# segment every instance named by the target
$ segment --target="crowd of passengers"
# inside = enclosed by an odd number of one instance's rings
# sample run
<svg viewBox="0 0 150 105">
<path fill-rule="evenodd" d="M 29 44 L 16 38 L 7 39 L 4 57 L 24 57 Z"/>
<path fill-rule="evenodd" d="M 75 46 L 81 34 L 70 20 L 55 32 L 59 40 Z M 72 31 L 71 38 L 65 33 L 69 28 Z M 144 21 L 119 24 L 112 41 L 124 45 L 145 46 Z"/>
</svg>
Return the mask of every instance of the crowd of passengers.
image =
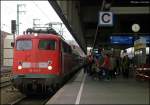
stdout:
<svg viewBox="0 0 150 105">
<path fill-rule="evenodd" d="M 101 56 L 97 57 L 96 55 L 92 54 L 91 54 L 86 57 L 86 65 L 84 67 L 84 73 L 86 73 L 90 76 L 94 77 L 96 79 L 101 79 L 110 80 L 114 78 L 116 78 L 120 75 L 121 75 L 125 78 L 128 78 L 129 76 L 130 69 L 129 69 L 132 63 L 128 56 L 129 55 L 125 55 L 123 58 L 114 56 L 113 54 L 105 54 Z"/>
</svg>

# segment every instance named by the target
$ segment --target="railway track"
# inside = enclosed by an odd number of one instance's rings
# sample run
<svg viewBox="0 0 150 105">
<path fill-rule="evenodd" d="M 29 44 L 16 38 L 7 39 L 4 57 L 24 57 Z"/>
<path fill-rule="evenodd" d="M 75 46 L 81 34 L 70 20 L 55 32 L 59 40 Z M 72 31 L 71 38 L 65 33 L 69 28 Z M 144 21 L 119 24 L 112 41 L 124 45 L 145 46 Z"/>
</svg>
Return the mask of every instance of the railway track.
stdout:
<svg viewBox="0 0 150 105">
<path fill-rule="evenodd" d="M 0 88 L 1 88 L 12 85 L 11 81 L 9 80 L 4 80 L 6 81 L 1 81 L 0 84 Z"/>
<path fill-rule="evenodd" d="M 8 86 L 12 84 L 11 81 L 12 76 L 12 72 L 9 70 L 5 70 L 7 71 L 1 71 L 0 74 L 0 88 Z"/>
<path fill-rule="evenodd" d="M 9 67 L 1 67 L 0 70 L 0 77 L 8 76 L 12 75 L 11 68 Z"/>
<path fill-rule="evenodd" d="M 38 105 L 42 105 L 46 104 L 46 102 L 52 97 L 50 96 L 26 96 L 22 97 L 19 99 L 9 104 L 12 105 L 35 105 L 33 104 Z"/>
<path fill-rule="evenodd" d="M 12 76 L 12 72 L 8 71 L 9 72 L 1 72 L 0 75 L 1 78 L 6 77 L 11 77 Z"/>
</svg>

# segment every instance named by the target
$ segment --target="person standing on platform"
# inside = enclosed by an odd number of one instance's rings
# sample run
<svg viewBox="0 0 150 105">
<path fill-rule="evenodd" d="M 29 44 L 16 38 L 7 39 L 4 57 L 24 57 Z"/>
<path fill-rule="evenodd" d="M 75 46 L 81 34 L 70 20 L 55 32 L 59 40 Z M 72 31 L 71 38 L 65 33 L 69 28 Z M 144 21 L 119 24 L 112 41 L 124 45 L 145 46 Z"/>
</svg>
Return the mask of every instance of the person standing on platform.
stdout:
<svg viewBox="0 0 150 105">
<path fill-rule="evenodd" d="M 116 58 L 116 75 L 120 75 L 121 71 L 121 59 L 118 55 Z"/>
<path fill-rule="evenodd" d="M 93 60 L 93 55 L 91 54 L 89 55 L 88 56 L 88 62 L 87 66 L 88 66 L 87 72 L 90 76 L 92 73 L 92 66 L 94 59 Z"/>
<path fill-rule="evenodd" d="M 123 63 L 123 70 L 122 68 L 123 72 L 123 76 L 124 78 L 128 78 L 129 76 L 129 69 L 130 61 L 128 55 L 125 55 L 123 59 L 122 65 Z"/>
<path fill-rule="evenodd" d="M 104 61 L 102 65 L 101 66 L 102 70 L 103 68 L 105 72 L 104 75 L 105 73 L 105 77 L 108 81 L 110 77 L 109 76 L 111 68 L 110 58 L 108 54 L 105 54 Z"/>
<path fill-rule="evenodd" d="M 116 78 L 116 60 L 113 54 L 111 54 L 110 61 L 111 65 L 111 69 L 109 73 L 111 79 L 114 78 Z"/>
<path fill-rule="evenodd" d="M 84 64 L 83 69 L 84 67 L 84 73 L 87 73 L 88 69 L 88 56 L 86 56 L 84 60 Z"/>
</svg>

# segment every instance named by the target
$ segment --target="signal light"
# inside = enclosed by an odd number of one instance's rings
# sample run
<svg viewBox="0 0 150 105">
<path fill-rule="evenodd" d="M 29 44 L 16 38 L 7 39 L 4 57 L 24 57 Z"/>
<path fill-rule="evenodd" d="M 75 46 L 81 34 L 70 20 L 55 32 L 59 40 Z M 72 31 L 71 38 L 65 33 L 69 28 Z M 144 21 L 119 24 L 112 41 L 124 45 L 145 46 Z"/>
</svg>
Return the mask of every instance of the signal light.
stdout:
<svg viewBox="0 0 150 105">
<path fill-rule="evenodd" d="M 16 20 L 11 20 L 11 31 L 14 35 L 16 31 Z"/>
</svg>

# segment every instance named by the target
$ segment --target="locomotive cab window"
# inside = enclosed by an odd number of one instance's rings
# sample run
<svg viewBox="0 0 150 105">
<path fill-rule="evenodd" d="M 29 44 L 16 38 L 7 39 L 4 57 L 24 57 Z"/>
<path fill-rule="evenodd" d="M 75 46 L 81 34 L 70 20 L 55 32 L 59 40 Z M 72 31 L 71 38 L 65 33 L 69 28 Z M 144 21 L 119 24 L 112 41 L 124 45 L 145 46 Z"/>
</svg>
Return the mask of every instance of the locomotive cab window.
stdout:
<svg viewBox="0 0 150 105">
<path fill-rule="evenodd" d="M 39 49 L 42 50 L 55 50 L 56 48 L 56 41 L 54 40 L 40 40 L 39 45 Z"/>
<path fill-rule="evenodd" d="M 32 48 L 32 41 L 30 40 L 18 40 L 16 44 L 16 49 L 19 50 L 31 50 Z"/>
</svg>

